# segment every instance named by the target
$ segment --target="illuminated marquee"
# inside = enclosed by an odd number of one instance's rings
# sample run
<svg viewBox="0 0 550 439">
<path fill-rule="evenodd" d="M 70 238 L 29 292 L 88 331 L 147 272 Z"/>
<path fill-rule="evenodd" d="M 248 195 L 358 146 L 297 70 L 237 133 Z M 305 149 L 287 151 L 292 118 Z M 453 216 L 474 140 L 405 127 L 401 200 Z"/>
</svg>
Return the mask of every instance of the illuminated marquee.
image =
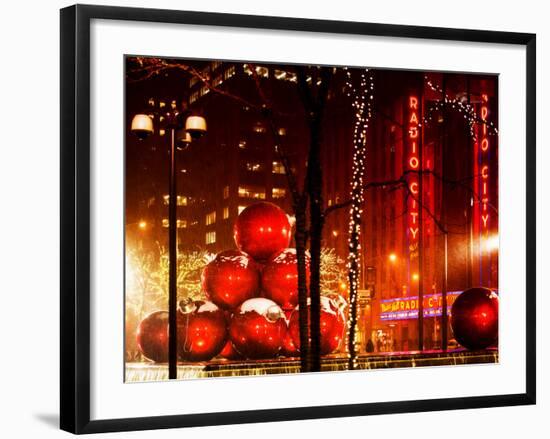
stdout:
<svg viewBox="0 0 550 439">
<path fill-rule="evenodd" d="M 412 297 L 400 298 L 382 300 L 380 304 L 380 321 L 406 320 L 418 318 L 418 314 L 419 300 L 417 296 Z M 442 293 L 438 293 L 424 296 L 423 301 L 424 305 L 423 310 L 424 317 L 436 317 L 442 315 Z M 452 305 L 461 291 L 447 292 L 447 297 L 448 315 L 450 315 L 450 310 Z"/>
</svg>

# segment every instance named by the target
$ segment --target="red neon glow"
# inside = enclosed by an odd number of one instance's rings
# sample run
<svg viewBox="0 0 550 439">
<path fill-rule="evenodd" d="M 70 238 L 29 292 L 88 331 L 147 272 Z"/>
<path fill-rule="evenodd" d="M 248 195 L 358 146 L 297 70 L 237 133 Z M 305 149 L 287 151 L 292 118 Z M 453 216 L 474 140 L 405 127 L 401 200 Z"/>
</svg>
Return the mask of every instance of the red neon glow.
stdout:
<svg viewBox="0 0 550 439">
<path fill-rule="evenodd" d="M 488 173 L 489 167 L 487 163 L 489 158 L 487 158 L 489 147 L 489 141 L 487 137 L 484 137 L 481 142 L 482 160 L 483 164 L 481 170 L 481 174 L 483 179 L 482 188 L 482 196 L 483 194 L 482 203 L 482 210 L 485 211 L 487 210 L 487 205 L 489 201 L 488 192 Z M 486 215 L 482 215 L 482 219 L 484 228 L 487 228 L 489 215 L 485 214 Z M 487 107 L 482 107 L 482 120 L 485 121 L 488 113 Z M 484 129 L 486 129 L 486 124 L 483 124 Z"/>
<path fill-rule="evenodd" d="M 421 168 L 419 153 L 419 145 L 418 141 L 419 135 L 419 102 L 417 96 L 409 96 L 408 103 L 408 119 L 409 123 L 408 130 L 408 137 L 409 151 L 407 163 L 411 170 L 417 170 Z M 409 189 L 413 197 L 410 197 L 409 206 L 409 218 L 408 225 L 409 239 L 410 243 L 414 243 L 418 239 L 419 225 L 418 217 L 419 215 L 418 205 L 415 198 L 419 193 L 419 176 L 414 174 L 410 176 Z"/>
<path fill-rule="evenodd" d="M 488 177 L 488 171 L 489 167 L 486 165 L 482 167 L 481 171 L 481 175 L 483 179 L 487 179 Z"/>
<path fill-rule="evenodd" d="M 478 176 L 476 185 L 480 200 L 480 207 L 477 211 L 479 212 L 477 216 L 481 229 L 486 233 L 488 232 L 490 217 L 488 210 L 490 199 L 490 186 L 491 182 L 489 178 L 491 174 L 489 161 L 490 147 L 490 140 L 488 136 L 487 125 L 488 118 L 490 113 L 488 104 L 489 102 L 488 94 L 481 94 L 482 101 L 479 112 L 481 121 L 479 130 L 478 131 L 481 135 L 477 145 L 476 151 L 475 164 Z"/>
</svg>

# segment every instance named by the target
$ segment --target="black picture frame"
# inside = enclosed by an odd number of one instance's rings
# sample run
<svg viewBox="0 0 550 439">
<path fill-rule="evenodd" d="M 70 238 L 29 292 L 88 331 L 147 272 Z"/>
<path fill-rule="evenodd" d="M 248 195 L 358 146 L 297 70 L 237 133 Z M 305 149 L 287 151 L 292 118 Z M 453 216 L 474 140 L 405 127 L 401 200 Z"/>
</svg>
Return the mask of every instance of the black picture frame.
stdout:
<svg viewBox="0 0 550 439">
<path fill-rule="evenodd" d="M 61 275 L 60 425 L 62 429 L 76 434 L 120 431 L 280 421 L 352 416 L 535 404 L 536 398 L 536 267 L 536 230 L 535 226 L 536 206 L 535 168 L 536 148 L 536 34 L 473 30 L 275 17 L 102 6 L 76 5 L 61 10 L 61 66 L 61 185 L 60 189 L 61 203 Z M 90 413 L 90 118 L 90 23 L 92 19 L 120 20 L 299 31 L 472 42 L 512 44 L 526 46 L 526 146 L 527 150 L 526 239 L 526 323 L 526 392 L 515 394 L 328 406 L 322 406 L 215 413 L 188 414 L 119 419 L 90 420 Z"/>
</svg>

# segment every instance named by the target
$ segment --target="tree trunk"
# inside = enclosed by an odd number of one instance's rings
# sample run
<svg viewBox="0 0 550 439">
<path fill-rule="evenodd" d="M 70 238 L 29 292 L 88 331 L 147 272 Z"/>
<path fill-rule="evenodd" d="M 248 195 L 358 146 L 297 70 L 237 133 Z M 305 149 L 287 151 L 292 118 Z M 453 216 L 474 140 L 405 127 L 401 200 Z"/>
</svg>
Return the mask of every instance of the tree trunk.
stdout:
<svg viewBox="0 0 550 439">
<path fill-rule="evenodd" d="M 348 273 L 350 290 L 349 295 L 349 315 L 348 352 L 349 356 L 348 365 L 349 370 L 355 369 L 357 353 L 356 348 L 357 304 L 357 286 L 359 265 L 357 256 L 353 257 L 350 257 L 349 264 L 349 275 Z M 350 230 L 350 241 L 349 243 L 350 255 L 357 254 L 359 242 L 359 236 L 358 229 L 356 228 Z"/>
<path fill-rule="evenodd" d="M 301 372 L 307 372 L 311 371 L 311 367 L 309 343 L 309 325 L 307 301 L 307 280 L 306 257 L 306 245 L 307 241 L 306 226 L 306 199 L 302 197 L 294 208 L 296 220 L 295 238 L 298 272 L 298 293 L 299 315 Z"/>
<path fill-rule="evenodd" d="M 305 186 L 305 190 L 309 198 L 310 206 L 310 219 L 309 236 L 311 261 L 310 266 L 310 306 L 309 310 L 310 324 L 310 347 L 311 371 L 320 371 L 321 366 L 320 355 L 320 276 L 322 231 L 324 224 L 324 218 L 322 194 L 322 173 L 320 156 L 322 120 L 333 69 L 322 67 L 317 70 L 310 71 L 310 80 L 312 88 L 308 85 L 308 76 L 303 68 L 297 68 L 298 86 L 307 115 L 310 135 L 310 141 Z"/>
<path fill-rule="evenodd" d="M 316 114 L 313 118 L 310 125 L 310 148 L 308 162 L 308 168 L 307 189 L 309 194 L 310 204 L 310 254 L 311 258 L 310 271 L 310 313 L 311 363 L 312 371 L 320 371 L 321 364 L 320 359 L 320 275 L 322 230 L 324 225 L 322 195 L 322 172 L 320 160 L 320 115 Z"/>
<path fill-rule="evenodd" d="M 354 185 L 352 181 L 351 202 L 351 209 L 349 245 L 349 264 L 348 268 L 349 286 L 349 312 L 348 353 L 349 354 L 348 367 L 351 370 L 355 369 L 357 354 L 356 336 L 357 328 L 357 304 L 359 273 L 359 256 L 360 238 L 363 196 L 363 189 L 361 184 Z M 364 170 L 365 148 L 366 148 L 364 137 L 360 146 L 355 145 L 354 159 L 357 163 L 353 169 L 353 174 L 362 184 L 362 173 Z"/>
</svg>

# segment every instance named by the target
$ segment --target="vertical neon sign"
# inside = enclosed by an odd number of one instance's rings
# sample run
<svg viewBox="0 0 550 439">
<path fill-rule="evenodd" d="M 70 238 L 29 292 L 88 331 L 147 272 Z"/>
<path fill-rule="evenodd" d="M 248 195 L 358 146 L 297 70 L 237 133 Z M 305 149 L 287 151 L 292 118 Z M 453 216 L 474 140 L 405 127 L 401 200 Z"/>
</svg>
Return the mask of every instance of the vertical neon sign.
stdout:
<svg viewBox="0 0 550 439">
<path fill-rule="evenodd" d="M 488 286 L 493 283 L 493 262 L 497 261 L 491 253 L 493 249 L 490 244 L 490 236 L 496 226 L 490 208 L 493 203 L 491 196 L 495 194 L 496 174 L 493 175 L 493 166 L 492 155 L 495 153 L 491 150 L 496 147 L 493 139 L 490 135 L 491 117 L 491 112 L 489 94 L 483 85 L 478 106 L 478 120 L 476 132 L 476 139 L 474 151 L 474 172 L 475 178 L 474 185 L 476 196 L 476 201 L 474 209 L 474 232 L 478 239 L 477 243 L 479 267 L 479 277 L 477 283 Z"/>
<path fill-rule="evenodd" d="M 487 120 L 489 112 L 488 105 L 488 94 L 482 94 L 482 103 L 480 112 L 480 116 L 482 121 L 482 126 L 481 130 L 482 134 L 480 144 L 481 165 L 480 172 L 480 180 L 481 186 L 480 190 L 481 206 L 481 215 L 482 227 L 485 232 L 487 232 L 489 224 L 489 211 L 488 207 L 489 203 L 489 155 L 490 143 L 487 130 Z"/>
<path fill-rule="evenodd" d="M 408 100 L 408 145 L 409 143 L 407 164 L 409 171 L 421 171 L 420 160 L 420 148 L 419 123 L 419 102 L 417 96 L 411 95 Z M 410 195 L 408 203 L 408 228 L 409 244 L 411 248 L 415 248 L 418 242 L 420 226 L 419 221 L 419 206 L 417 201 L 420 195 L 420 180 L 419 173 L 411 173 L 408 180 Z"/>
</svg>

